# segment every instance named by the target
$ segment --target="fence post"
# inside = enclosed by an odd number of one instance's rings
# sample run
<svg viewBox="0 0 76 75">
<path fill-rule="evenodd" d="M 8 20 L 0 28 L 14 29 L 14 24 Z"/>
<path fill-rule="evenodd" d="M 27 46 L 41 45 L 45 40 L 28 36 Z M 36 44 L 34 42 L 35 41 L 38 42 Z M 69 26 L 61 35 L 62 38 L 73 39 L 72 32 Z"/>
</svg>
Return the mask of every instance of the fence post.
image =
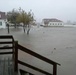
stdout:
<svg viewBox="0 0 76 75">
<path fill-rule="evenodd" d="M 53 67 L 53 75 L 57 75 L 57 64 L 54 64 Z"/>
<path fill-rule="evenodd" d="M 15 51 L 15 42 L 13 37 L 12 40 L 13 44 L 12 42 L 13 50 L 12 48 L 13 53 L 12 58 L 14 61 Z"/>
<path fill-rule="evenodd" d="M 14 68 L 15 72 L 18 72 L 18 41 L 15 41 L 15 49 L 14 60 Z"/>
<path fill-rule="evenodd" d="M 8 33 L 9 35 L 9 24 L 7 22 L 7 27 Z"/>
</svg>

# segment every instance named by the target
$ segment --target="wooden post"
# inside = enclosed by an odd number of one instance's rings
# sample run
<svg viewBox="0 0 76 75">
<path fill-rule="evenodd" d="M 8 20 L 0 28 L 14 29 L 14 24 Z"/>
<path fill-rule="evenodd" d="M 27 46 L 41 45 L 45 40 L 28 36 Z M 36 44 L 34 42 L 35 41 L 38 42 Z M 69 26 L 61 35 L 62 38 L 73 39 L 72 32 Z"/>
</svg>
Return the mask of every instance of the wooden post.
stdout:
<svg viewBox="0 0 76 75">
<path fill-rule="evenodd" d="M 8 28 L 8 35 L 9 33 L 9 24 L 7 22 L 7 28 L 8 26 L 7 30 Z"/>
<path fill-rule="evenodd" d="M 53 67 L 53 75 L 57 75 L 57 64 L 54 64 Z"/>
<path fill-rule="evenodd" d="M 23 28 L 25 34 L 25 25 L 23 25 Z"/>
<path fill-rule="evenodd" d="M 14 61 L 14 68 L 15 72 L 18 72 L 18 41 L 15 41 L 15 52 L 14 56 L 15 54 Z"/>
<path fill-rule="evenodd" d="M 12 42 L 13 50 L 12 48 L 13 53 L 12 58 L 14 61 L 15 51 L 15 43 L 14 38 L 12 38 Z"/>
</svg>

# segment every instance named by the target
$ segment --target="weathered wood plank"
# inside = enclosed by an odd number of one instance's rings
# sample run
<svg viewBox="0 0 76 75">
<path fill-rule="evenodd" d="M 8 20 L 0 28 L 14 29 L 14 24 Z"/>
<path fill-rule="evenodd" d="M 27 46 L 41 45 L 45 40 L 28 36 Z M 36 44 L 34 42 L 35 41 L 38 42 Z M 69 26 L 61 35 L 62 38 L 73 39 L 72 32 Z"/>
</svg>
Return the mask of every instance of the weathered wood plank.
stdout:
<svg viewBox="0 0 76 75">
<path fill-rule="evenodd" d="M 3 71 L 2 73 L 3 68 L 3 64 L 1 60 L 0 61 L 0 75 L 3 75 Z"/>
<path fill-rule="evenodd" d="M 8 41 L 4 42 L 6 41 L 2 42 L 4 41 L 0 42 L 0 44 L 13 44 L 13 42 L 12 41 Z"/>
<path fill-rule="evenodd" d="M 13 54 L 13 52 L 0 52 L 0 55 L 9 54 Z"/>
<path fill-rule="evenodd" d="M 0 47 L 1 51 L 3 49 L 13 49 L 13 47 Z"/>
<path fill-rule="evenodd" d="M 0 52 L 0 55 L 9 54 L 13 54 L 13 52 Z"/>
<path fill-rule="evenodd" d="M 13 61 L 9 58 L 1 58 L 0 61 L 0 75 L 14 75 L 14 74 Z"/>
<path fill-rule="evenodd" d="M 13 39 L 13 36 L 11 35 L 0 35 L 0 39 Z"/>
</svg>

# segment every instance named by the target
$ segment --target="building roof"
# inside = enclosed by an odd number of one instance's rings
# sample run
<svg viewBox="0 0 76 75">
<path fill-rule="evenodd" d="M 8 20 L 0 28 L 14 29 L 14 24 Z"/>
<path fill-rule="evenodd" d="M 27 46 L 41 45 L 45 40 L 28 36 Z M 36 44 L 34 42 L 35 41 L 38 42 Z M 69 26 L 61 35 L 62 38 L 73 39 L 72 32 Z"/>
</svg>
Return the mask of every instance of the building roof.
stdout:
<svg viewBox="0 0 76 75">
<path fill-rule="evenodd" d="M 44 23 L 47 24 L 50 22 L 61 22 L 63 21 L 53 18 L 51 19 L 43 19 Z"/>
<path fill-rule="evenodd" d="M 6 19 L 6 15 L 5 12 L 1 12 L 0 10 L 0 19 Z"/>
</svg>

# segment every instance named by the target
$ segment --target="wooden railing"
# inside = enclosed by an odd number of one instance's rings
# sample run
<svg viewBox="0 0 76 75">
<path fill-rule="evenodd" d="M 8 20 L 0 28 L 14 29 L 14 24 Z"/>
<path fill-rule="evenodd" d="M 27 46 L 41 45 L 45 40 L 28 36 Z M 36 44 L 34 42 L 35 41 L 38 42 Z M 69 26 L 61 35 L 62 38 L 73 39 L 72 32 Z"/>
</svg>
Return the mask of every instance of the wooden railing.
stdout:
<svg viewBox="0 0 76 75">
<path fill-rule="evenodd" d="M 7 51 L 9 52 L 3 51 L 5 52 L 0 52 L 0 55 L 7 54 L 13 54 L 14 52 L 14 41 L 13 36 L 9 35 L 8 36 L 6 35 L 0 35 L 0 39 L 4 40 L 2 41 L 0 41 L 0 45 L 4 45 L 1 47 L 0 46 L 0 50 L 8 49 L 12 49 L 12 51 Z M 11 43 L 11 46 L 8 45 L 10 45 Z M 5 45 L 6 43 L 7 45 Z M 10 40 L 9 41 L 9 39 L 10 39 Z M 5 42 L 5 40 L 6 40 L 6 41 Z"/>
<path fill-rule="evenodd" d="M 1 62 L 0 66 L 0 70 L 2 66 L 2 70 L 0 72 L 1 75 L 17 75 L 13 73 L 15 73 L 14 68 L 14 51 L 15 49 L 14 44 L 14 40 L 13 36 L 9 35 L 0 35 L 0 64 Z M 9 54 L 10 54 L 10 55 L 9 56 Z M 7 65 L 7 63 L 8 63 L 8 64 Z"/>
<path fill-rule="evenodd" d="M 16 40 L 15 45 L 15 71 L 18 71 L 18 63 L 28 67 L 35 70 L 45 74 L 48 75 L 57 75 L 57 65 L 61 65 L 60 64 L 49 59 L 35 52 L 24 47 L 19 44 L 18 43 Z M 35 57 L 48 63 L 52 65 L 53 65 L 53 74 L 52 74 L 40 69 L 28 64 L 22 61 L 18 60 L 18 50 L 20 50 L 31 55 Z"/>
<path fill-rule="evenodd" d="M 0 52 L 0 56 L 2 54 L 13 54 L 14 64 L 14 71 L 18 73 L 18 64 L 20 64 L 28 67 L 32 69 L 40 72 L 47 75 L 57 75 L 57 65 L 61 65 L 60 64 L 49 59 L 35 52 L 24 47 L 17 43 L 19 42 L 15 41 L 14 40 L 13 36 L 9 35 L 8 36 L 6 35 L 2 35 L 1 34 L 0 39 L 11 39 L 11 41 L 1 41 L 0 44 L 12 44 L 12 46 L 11 47 L 7 46 L 0 47 L 0 50 L 5 49 L 12 49 L 11 53 L 10 51 L 8 52 Z M 53 74 L 50 73 L 40 69 L 31 65 L 24 62 L 20 60 L 18 60 L 18 50 L 20 50 L 33 56 L 39 59 L 44 61 L 45 62 L 49 63 L 49 64 L 53 65 Z M 21 71 L 22 71 L 22 70 L 21 69 Z M 25 72 L 26 72 L 26 71 L 25 70 Z M 33 75 L 33 74 L 32 73 L 32 75 Z"/>
</svg>

